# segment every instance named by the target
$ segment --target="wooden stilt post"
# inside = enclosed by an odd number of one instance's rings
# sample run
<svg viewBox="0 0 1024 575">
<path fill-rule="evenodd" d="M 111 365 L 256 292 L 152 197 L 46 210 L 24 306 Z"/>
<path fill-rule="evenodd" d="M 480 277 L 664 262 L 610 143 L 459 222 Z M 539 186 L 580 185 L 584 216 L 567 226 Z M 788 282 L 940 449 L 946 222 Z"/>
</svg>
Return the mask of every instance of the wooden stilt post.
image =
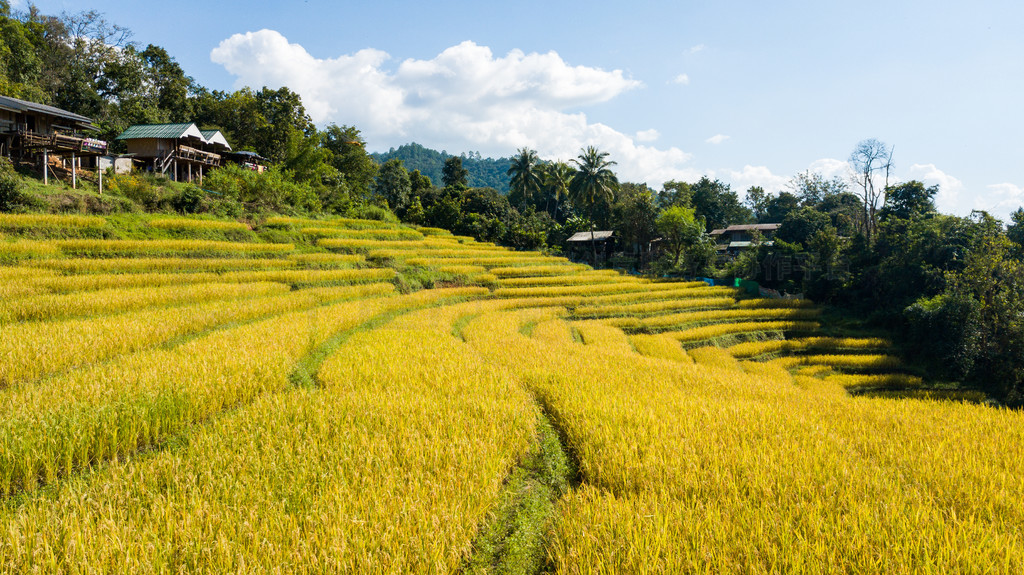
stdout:
<svg viewBox="0 0 1024 575">
<path fill-rule="evenodd" d="M 72 179 L 73 189 L 77 189 L 77 177 L 76 160 L 73 150 L 71 153 L 71 161 Z"/>
</svg>

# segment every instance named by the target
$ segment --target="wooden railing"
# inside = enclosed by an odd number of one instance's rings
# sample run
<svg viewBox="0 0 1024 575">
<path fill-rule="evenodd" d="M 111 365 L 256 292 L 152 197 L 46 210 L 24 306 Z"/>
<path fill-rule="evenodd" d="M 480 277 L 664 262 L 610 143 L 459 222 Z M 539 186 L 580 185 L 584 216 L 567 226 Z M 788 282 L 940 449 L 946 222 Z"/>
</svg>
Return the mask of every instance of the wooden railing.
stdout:
<svg viewBox="0 0 1024 575">
<path fill-rule="evenodd" d="M 178 148 L 175 155 L 178 159 L 210 166 L 219 166 L 221 163 L 221 157 L 219 154 L 208 152 L 187 146 L 178 146 Z"/>
<path fill-rule="evenodd" d="M 51 151 L 67 151 L 85 154 L 102 154 L 107 152 L 107 142 L 88 138 L 83 138 L 56 133 L 42 135 L 26 131 L 19 133 L 22 147 L 26 149 L 43 149 Z"/>
</svg>

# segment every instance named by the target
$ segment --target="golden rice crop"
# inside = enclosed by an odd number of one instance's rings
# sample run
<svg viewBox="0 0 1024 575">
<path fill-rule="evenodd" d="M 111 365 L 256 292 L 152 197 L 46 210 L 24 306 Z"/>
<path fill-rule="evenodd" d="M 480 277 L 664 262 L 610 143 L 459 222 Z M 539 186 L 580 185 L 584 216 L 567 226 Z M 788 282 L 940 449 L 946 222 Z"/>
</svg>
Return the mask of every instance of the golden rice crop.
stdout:
<svg viewBox="0 0 1024 575">
<path fill-rule="evenodd" d="M 693 363 L 693 358 L 688 355 L 682 348 L 679 341 L 667 336 L 663 334 L 633 334 L 628 337 L 634 349 L 639 353 L 645 356 L 664 359 L 686 363 Z"/>
<path fill-rule="evenodd" d="M 549 345 L 568 345 L 574 343 L 575 339 L 570 324 L 560 318 L 544 320 L 537 322 L 530 334 L 531 338 L 539 340 Z"/>
<path fill-rule="evenodd" d="M 301 233 L 315 237 L 328 238 L 362 239 L 384 241 L 407 240 L 424 240 L 424 235 L 414 230 L 393 228 L 356 230 L 334 227 L 307 227 L 300 229 Z"/>
<path fill-rule="evenodd" d="M 68 294 L 49 294 L 29 296 L 13 301 L 0 301 L 0 325 L 16 322 L 35 321 L 118 313 L 154 307 L 162 307 L 245 297 L 254 297 L 285 293 L 289 290 L 288 286 L 269 282 L 253 283 L 213 283 L 184 286 L 152 287 L 129 289 L 117 289 Z"/>
<path fill-rule="evenodd" d="M 772 340 L 740 343 L 730 347 L 729 351 L 736 357 L 745 358 L 771 353 L 804 351 L 809 349 L 830 350 L 853 349 L 859 350 L 868 349 L 884 349 L 892 346 L 890 341 L 880 338 L 849 338 L 811 337 L 791 340 Z"/>
<path fill-rule="evenodd" d="M 792 359 L 798 360 L 800 365 L 827 365 L 833 368 L 844 369 L 864 370 L 897 369 L 902 367 L 902 361 L 896 356 L 881 354 L 822 354 L 818 355 L 797 356 Z"/>
<path fill-rule="evenodd" d="M 366 283 L 392 280 L 397 273 L 391 268 L 368 268 L 366 269 L 308 270 L 282 270 L 226 272 L 219 277 L 225 282 L 244 282 L 269 281 L 285 283 L 298 286 L 339 284 L 350 283 Z"/>
<path fill-rule="evenodd" d="M 289 259 L 203 258 L 168 258 L 71 258 L 49 259 L 26 262 L 26 265 L 57 270 L 71 274 L 103 273 L 182 272 L 217 272 L 254 269 L 283 269 L 297 266 L 296 262 Z"/>
<path fill-rule="evenodd" d="M 71 254 L 87 254 L 95 256 L 123 255 L 184 254 L 199 255 L 208 257 L 218 254 L 228 254 L 244 257 L 259 254 L 283 254 L 294 251 L 294 244 L 251 243 L 199 240 L 106 240 L 76 239 L 74 240 L 57 240 L 50 242 L 54 247 Z"/>
<path fill-rule="evenodd" d="M 37 214 L 8 214 L 0 213 L 0 229 L 11 230 L 44 229 L 65 229 L 69 228 L 86 229 L 100 229 L 108 227 L 108 222 L 103 218 L 94 216 L 72 215 Z"/>
<path fill-rule="evenodd" d="M 922 384 L 922 378 L 906 374 L 890 373 L 888 374 L 837 374 L 825 376 L 825 380 L 831 383 L 837 384 L 847 388 L 868 387 L 885 387 L 908 388 L 920 387 Z"/>
<path fill-rule="evenodd" d="M 358 254 L 311 253 L 304 254 L 292 254 L 288 256 L 288 259 L 310 267 L 336 267 L 361 264 L 366 261 L 365 256 Z"/>
<path fill-rule="evenodd" d="M 587 298 L 585 306 L 625 305 L 666 302 L 662 305 L 671 306 L 673 301 L 681 299 L 713 297 L 732 297 L 732 290 L 728 288 L 707 287 L 703 282 L 697 282 L 706 286 L 703 288 L 685 287 L 686 281 L 679 284 L 662 283 L 654 284 L 642 284 L 643 290 L 624 293 L 616 293 L 604 295 L 596 295 Z"/>
<path fill-rule="evenodd" d="M 461 275 L 467 275 L 482 274 L 486 273 L 486 268 L 482 266 L 468 265 L 443 265 L 436 268 L 438 272 Z"/>
<path fill-rule="evenodd" d="M 16 262 L 24 260 L 55 257 L 59 255 L 59 249 L 48 242 L 28 240 L 18 240 L 12 241 L 0 240 L 0 263 Z"/>
<path fill-rule="evenodd" d="M 366 220 L 346 218 L 336 218 L 324 220 L 318 220 L 276 216 L 265 220 L 263 225 L 274 227 L 289 227 L 293 226 L 302 227 L 309 227 L 326 226 L 353 229 L 403 228 L 402 224 L 373 220 Z"/>
<path fill-rule="evenodd" d="M 220 282 L 246 283 L 264 281 L 272 281 L 297 285 L 319 285 L 388 280 L 393 278 L 396 273 L 392 269 L 282 270 L 264 269 L 255 271 L 234 271 L 221 274 L 207 273 L 148 273 L 126 274 L 99 274 L 38 278 L 26 280 L 29 285 L 37 286 L 61 293 L 111 288 L 154 287 L 165 285 L 181 285 Z"/>
<path fill-rule="evenodd" d="M 432 250 L 447 251 L 451 249 L 451 242 L 426 237 L 425 239 L 384 241 L 376 239 L 332 238 L 325 238 L 317 241 L 317 245 L 328 249 L 360 253 L 369 252 L 373 250 L 396 250 L 423 251 L 428 252 Z M 505 248 L 495 248 L 500 251 Z"/>
<path fill-rule="evenodd" d="M 854 399 L 832 392 L 826 395 L 793 384 L 790 375 L 763 364 L 744 365 L 755 374 L 733 369 L 704 370 L 686 364 L 626 362 L 590 346 L 560 346 L 555 354 L 545 349 L 542 341 L 521 338 L 494 318 L 481 316 L 463 329 L 468 342 L 486 356 L 506 366 L 529 366 L 523 375 L 561 426 L 579 459 L 583 485 L 564 499 L 547 548 L 557 573 L 622 572 L 819 572 L 828 570 L 914 572 L 925 562 L 934 571 L 969 571 L 983 565 L 998 573 L 1024 559 L 1024 539 L 1017 527 L 1024 518 L 1020 504 L 1010 494 L 1024 487 L 1024 447 L 1018 444 L 1022 414 L 961 404 Z M 1014 436 L 996 446 L 982 430 L 992 425 Z"/>
<path fill-rule="evenodd" d="M 520 287 L 563 286 L 586 285 L 592 285 L 606 283 L 620 283 L 628 280 L 613 270 L 609 270 L 612 274 L 596 272 L 578 272 L 571 275 L 564 275 L 529 277 L 499 278 L 500 285 L 511 288 Z"/>
<path fill-rule="evenodd" d="M 677 311 L 683 309 L 706 309 L 731 307 L 736 301 L 730 297 L 707 297 L 705 298 L 685 298 L 681 299 L 618 305 L 613 304 L 599 305 L 583 305 L 574 309 L 574 315 L 581 317 L 604 317 L 627 316 L 640 316 L 669 311 Z"/>
<path fill-rule="evenodd" d="M 518 256 L 516 252 L 507 252 L 511 255 L 493 257 L 489 251 L 486 256 L 475 255 L 458 256 L 458 263 L 470 265 L 479 265 L 487 267 L 496 267 L 551 265 L 559 263 L 570 263 L 566 258 L 547 256 Z M 432 252 L 429 257 L 412 257 L 405 260 L 409 265 L 432 267 L 456 263 L 452 261 L 456 257 L 436 257 Z"/>
<path fill-rule="evenodd" d="M 736 306 L 746 309 L 760 309 L 783 308 L 811 308 L 816 306 L 813 301 L 805 299 L 775 299 L 758 298 L 754 299 L 745 299 L 738 302 Z"/>
<path fill-rule="evenodd" d="M 737 360 L 725 350 L 721 348 L 713 346 L 705 346 L 686 350 L 688 354 L 697 365 L 704 367 L 709 367 L 721 369 L 739 370 L 740 366 Z"/>
<path fill-rule="evenodd" d="M 589 269 L 589 266 L 581 264 L 550 264 L 546 265 L 530 265 L 495 267 L 491 268 L 490 272 L 501 278 L 527 277 L 536 276 L 553 276 L 573 274 L 579 272 Z"/>
<path fill-rule="evenodd" d="M 452 297 L 464 297 L 478 290 L 435 290 L 410 296 L 367 299 L 298 312 L 215 333 L 170 350 L 147 350 L 87 369 L 71 371 L 61 377 L 0 394 L 7 418 L 0 430 L 0 468 L 13 470 L 6 485 L 0 485 L 0 494 L 34 487 L 37 480 L 49 484 L 58 477 L 70 475 L 97 461 L 117 457 L 159 442 L 163 438 L 226 408 L 250 401 L 262 393 L 287 387 L 293 364 L 337 332 L 351 329 L 381 313 L 397 311 Z M 53 428 L 62 430 L 54 437 Z"/>
<path fill-rule="evenodd" d="M 70 368 L 92 364 L 118 355 L 143 349 L 177 337 L 200 332 L 222 324 L 242 321 L 309 308 L 330 301 L 390 293 L 395 289 L 391 284 L 369 284 L 364 286 L 325 288 L 299 291 L 281 295 L 243 300 L 229 300 L 156 310 L 148 310 L 112 316 L 10 325 L 0 331 L 0 355 L 5 358 L 0 364 L 0 387 L 32 380 Z"/>
<path fill-rule="evenodd" d="M 7 512 L 3 523 L 23 527 L 0 535 L 3 568 L 17 570 L 59 550 L 64 564 L 72 568 L 103 565 L 114 571 L 129 571 L 139 562 L 161 570 L 181 571 L 187 565 L 231 570 L 304 572 L 312 566 L 332 572 L 447 572 L 461 568 L 475 535 L 496 500 L 508 469 L 531 448 L 536 418 L 534 404 L 515 378 L 495 369 L 450 337 L 422 337 L 424 332 L 386 329 L 354 337 L 322 368 L 324 390 L 271 394 L 196 431 L 183 449 L 111 465 L 111 471 L 67 482 L 53 497 L 32 494 L 20 508 Z M 433 362 L 394 361 L 394 351 L 405 349 L 413 356 L 435 357 Z M 35 539 L 24 535 L 35 527 L 51 536 Z M 113 503 L 126 498 L 138 502 L 125 509 Z M 81 543 L 69 549 L 60 544 L 70 537 Z M 202 542 L 212 538 L 222 542 L 212 548 Z M 121 541 L 120 551 L 103 542 Z"/>
<path fill-rule="evenodd" d="M 190 231 L 236 231 L 247 230 L 250 228 L 246 224 L 235 221 L 225 221 L 207 220 L 184 218 L 159 218 L 148 221 L 149 226 L 160 229 Z"/>
<path fill-rule="evenodd" d="M 232 405 L 248 402 L 262 393 L 287 387 L 291 366 L 321 340 L 337 329 L 351 328 L 372 316 L 374 307 L 365 301 L 344 303 L 308 312 L 293 312 L 283 316 L 216 333 L 171 350 L 150 350 L 88 369 L 68 372 L 65 376 L 0 395 L 9 415 L 0 431 L 0 467 L 12 470 L 12 477 L 0 489 L 3 494 L 35 488 L 37 481 L 47 484 L 85 468 L 94 462 L 132 453 Z M 316 328 L 323 322 L 332 326 L 330 330 Z M 55 436 L 50 430 L 54 424 L 62 432 Z"/>
<path fill-rule="evenodd" d="M 628 337 L 619 329 L 595 321 L 576 321 L 570 325 L 578 332 L 584 344 L 599 347 L 604 353 L 631 354 L 635 352 Z"/>
<path fill-rule="evenodd" d="M 743 322 L 712 324 L 679 331 L 666 332 L 672 337 L 682 342 L 692 342 L 711 339 L 731 335 L 782 331 L 805 332 L 811 332 L 819 329 L 819 324 L 815 322 L 799 321 L 762 321 L 760 322 Z"/>
<path fill-rule="evenodd" d="M 439 236 L 450 237 L 453 239 L 457 238 L 452 235 L 450 231 L 441 228 L 431 227 L 424 227 L 418 226 L 414 229 L 423 235 L 428 236 Z"/>
<path fill-rule="evenodd" d="M 914 389 L 906 389 L 904 390 L 870 390 L 863 393 L 862 397 L 894 399 L 906 399 L 928 401 L 950 401 L 983 404 L 990 399 L 984 392 L 973 390 L 936 390 Z"/>
<path fill-rule="evenodd" d="M 494 295 L 498 297 L 515 298 L 538 297 L 571 296 L 582 296 L 648 290 L 652 284 L 644 284 L 637 281 L 622 281 L 614 283 L 580 284 L 581 285 L 559 286 L 522 287 L 515 288 L 503 287 L 495 290 Z"/>
<path fill-rule="evenodd" d="M 820 315 L 819 309 L 760 308 L 753 309 L 712 309 L 638 318 L 632 317 L 611 318 L 604 321 L 625 329 L 648 330 L 676 329 L 693 325 L 702 325 L 739 320 L 802 320 L 813 319 Z M 716 303 L 724 306 L 724 300 L 713 298 L 708 300 L 693 300 L 697 302 L 702 302 L 708 305 L 700 307 L 713 307 Z"/>
<path fill-rule="evenodd" d="M 26 284 L 45 289 L 58 293 L 66 293 L 113 288 L 148 287 L 155 287 L 165 285 L 181 285 L 203 283 L 210 283 L 220 281 L 221 276 L 215 273 L 196 272 L 192 273 L 107 273 L 31 278 L 25 280 Z"/>
</svg>

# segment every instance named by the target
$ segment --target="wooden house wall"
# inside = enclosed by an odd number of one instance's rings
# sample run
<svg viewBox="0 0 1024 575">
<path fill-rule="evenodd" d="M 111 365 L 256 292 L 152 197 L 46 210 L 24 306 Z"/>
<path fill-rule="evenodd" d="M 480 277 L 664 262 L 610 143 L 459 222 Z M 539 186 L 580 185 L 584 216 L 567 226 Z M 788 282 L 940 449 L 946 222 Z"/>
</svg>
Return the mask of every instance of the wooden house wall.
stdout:
<svg viewBox="0 0 1024 575">
<path fill-rule="evenodd" d="M 162 157 L 175 147 L 175 141 L 167 139 L 146 138 L 148 139 L 134 139 L 126 141 L 128 153 L 140 158 L 149 158 Z"/>
</svg>

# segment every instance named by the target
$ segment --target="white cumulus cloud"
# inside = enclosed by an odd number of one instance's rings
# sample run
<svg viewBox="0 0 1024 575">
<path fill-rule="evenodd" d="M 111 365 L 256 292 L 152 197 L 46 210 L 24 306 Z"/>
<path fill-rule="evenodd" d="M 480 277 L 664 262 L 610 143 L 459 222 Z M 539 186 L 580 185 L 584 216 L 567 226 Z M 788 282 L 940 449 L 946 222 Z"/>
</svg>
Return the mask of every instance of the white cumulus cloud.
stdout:
<svg viewBox="0 0 1024 575">
<path fill-rule="evenodd" d="M 783 191 L 790 177 L 773 174 L 767 166 L 759 166 L 745 165 L 742 170 L 724 170 L 721 176 L 723 180 L 727 181 L 735 192 L 742 194 L 752 186 L 761 186 L 766 192 L 773 193 Z"/>
<path fill-rule="evenodd" d="M 649 142 L 656 141 L 660 136 L 659 130 L 654 129 L 638 131 L 635 136 L 635 139 L 640 142 Z"/>
<path fill-rule="evenodd" d="M 707 48 L 705 44 L 699 44 L 693 46 L 687 50 L 688 55 L 689 54 L 695 54 L 703 51 Z"/>
<path fill-rule="evenodd" d="M 717 145 L 722 143 L 729 139 L 729 136 L 721 134 L 717 134 L 705 140 L 706 143 Z"/>
<path fill-rule="evenodd" d="M 1024 206 L 1024 186 L 1020 186 L 1010 183 L 1000 183 L 987 186 L 988 193 L 986 199 L 975 198 L 975 208 L 988 211 L 993 215 L 1000 218 L 1005 222 L 1009 222 L 1009 214 Z"/>
<path fill-rule="evenodd" d="M 971 198 L 965 196 L 963 192 L 965 191 L 962 181 L 955 177 L 942 171 L 934 164 L 912 164 L 908 172 L 908 179 L 918 180 L 927 185 L 939 185 L 939 191 L 935 198 L 936 206 L 940 212 L 965 215 L 975 208 L 971 203 Z"/>
<path fill-rule="evenodd" d="M 689 85 L 690 79 L 688 75 L 684 73 L 678 75 L 674 78 L 672 82 L 676 84 L 683 85 Z"/>
<path fill-rule="evenodd" d="M 622 71 L 570 65 L 556 53 L 525 53 L 516 49 L 503 56 L 495 56 L 489 48 L 468 41 L 448 48 L 430 59 L 408 59 L 395 65 L 385 51 L 366 49 L 332 58 L 317 58 L 276 31 L 264 30 L 229 36 L 211 52 L 211 59 L 236 76 L 236 89 L 244 86 L 277 88 L 285 86 L 300 94 L 310 116 L 320 125 L 332 122 L 358 127 L 372 149 L 382 149 L 414 141 L 429 147 L 455 152 L 472 150 L 491 156 L 509 155 L 522 146 L 536 149 L 542 158 L 566 160 L 577 156 L 583 146 L 593 145 L 610 153 L 621 179 L 660 185 L 664 180 L 692 175 L 693 171 L 685 166 L 691 156 L 677 148 L 660 149 L 645 144 L 659 135 L 655 130 L 645 130 L 631 136 L 590 120 L 580 109 L 588 105 L 608 101 L 625 92 L 642 87 L 642 83 L 625 76 Z"/>
</svg>

